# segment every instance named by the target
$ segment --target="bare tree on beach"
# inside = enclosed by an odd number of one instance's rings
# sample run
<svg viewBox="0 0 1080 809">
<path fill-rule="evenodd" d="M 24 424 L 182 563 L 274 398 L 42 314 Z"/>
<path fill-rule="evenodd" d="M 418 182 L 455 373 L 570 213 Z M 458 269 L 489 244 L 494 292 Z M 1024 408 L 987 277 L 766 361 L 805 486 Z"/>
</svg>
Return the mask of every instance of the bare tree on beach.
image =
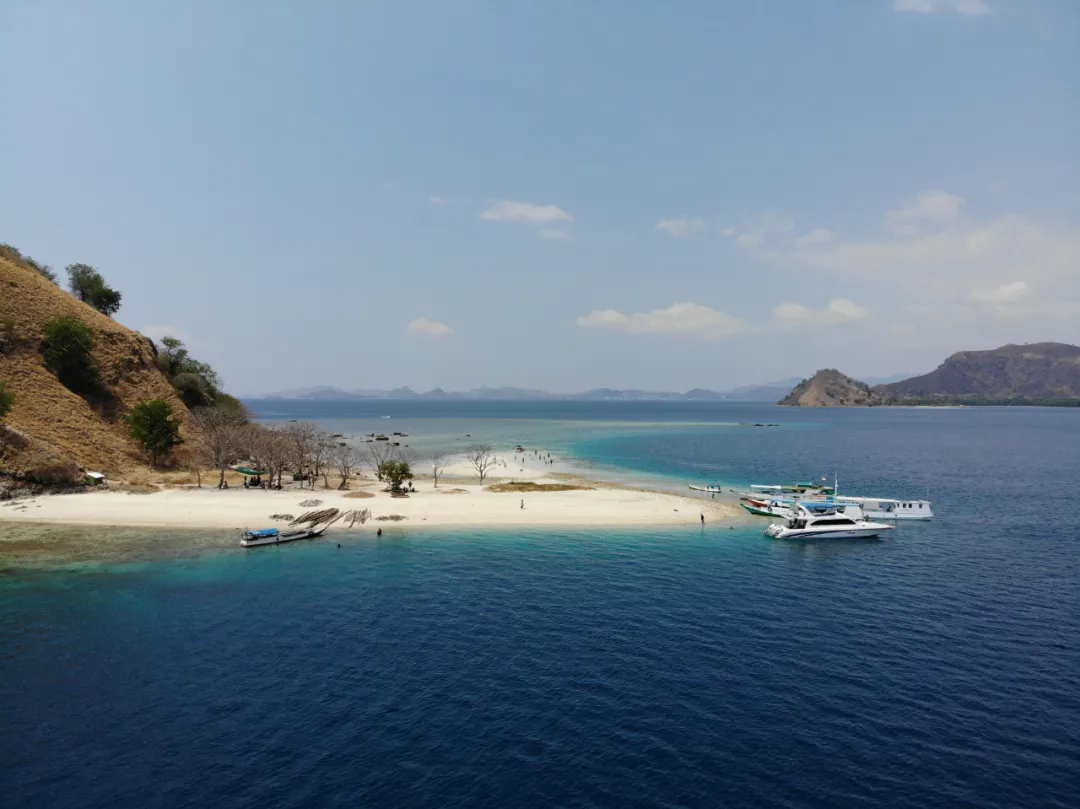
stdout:
<svg viewBox="0 0 1080 809">
<path fill-rule="evenodd" d="M 380 469 L 383 464 L 388 461 L 393 460 L 393 447 L 387 442 L 381 442 L 375 441 L 367 445 L 367 459 L 369 465 L 378 480 L 382 480 Z"/>
<path fill-rule="evenodd" d="M 332 459 L 338 470 L 341 478 L 338 489 L 343 490 L 348 488 L 348 480 L 356 466 L 359 464 L 361 457 L 360 451 L 357 447 L 347 444 L 341 444 L 332 451 Z"/>
<path fill-rule="evenodd" d="M 288 446 L 290 461 L 294 472 L 305 477 L 310 467 L 313 450 L 316 440 L 317 428 L 314 423 L 298 421 L 285 424 L 281 428 L 282 435 Z"/>
<path fill-rule="evenodd" d="M 218 406 L 194 408 L 191 412 L 191 423 L 198 435 L 196 451 L 200 460 L 206 463 L 209 467 L 220 470 L 218 489 L 224 485 L 225 472 L 229 465 L 235 462 L 243 450 L 243 442 L 244 428 L 248 421 L 248 414 L 244 408 L 229 408 Z"/>
<path fill-rule="evenodd" d="M 447 462 L 447 454 L 440 451 L 436 451 L 430 456 L 434 481 L 434 487 L 437 488 L 439 476 L 442 474 Z"/>
<path fill-rule="evenodd" d="M 469 450 L 466 457 L 477 472 L 481 486 L 483 483 L 484 479 L 492 468 L 497 465 L 497 458 L 494 456 L 491 445 L 481 444 L 473 447 Z"/>
<path fill-rule="evenodd" d="M 310 462 L 313 474 L 312 483 L 312 490 L 315 486 L 315 482 L 321 474 L 323 478 L 325 487 L 329 489 L 328 469 L 333 452 L 338 448 L 338 442 L 330 433 L 323 431 L 316 431 L 311 449 Z"/>
<path fill-rule="evenodd" d="M 245 443 L 253 461 L 259 469 L 267 471 L 269 484 L 273 485 L 276 476 L 278 486 L 281 486 L 283 473 L 293 460 L 293 449 L 288 437 L 282 430 L 252 423 L 245 429 Z"/>
</svg>

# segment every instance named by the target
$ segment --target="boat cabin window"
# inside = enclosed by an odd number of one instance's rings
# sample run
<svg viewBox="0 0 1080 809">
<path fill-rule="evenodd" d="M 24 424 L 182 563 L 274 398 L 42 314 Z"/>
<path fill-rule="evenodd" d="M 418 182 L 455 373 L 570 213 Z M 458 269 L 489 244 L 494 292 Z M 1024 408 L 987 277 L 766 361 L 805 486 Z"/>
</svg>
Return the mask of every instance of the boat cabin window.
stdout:
<svg viewBox="0 0 1080 809">
<path fill-rule="evenodd" d="M 854 521 L 848 518 L 827 518 L 815 520 L 813 524 L 814 526 L 837 525 L 855 525 Z"/>
</svg>

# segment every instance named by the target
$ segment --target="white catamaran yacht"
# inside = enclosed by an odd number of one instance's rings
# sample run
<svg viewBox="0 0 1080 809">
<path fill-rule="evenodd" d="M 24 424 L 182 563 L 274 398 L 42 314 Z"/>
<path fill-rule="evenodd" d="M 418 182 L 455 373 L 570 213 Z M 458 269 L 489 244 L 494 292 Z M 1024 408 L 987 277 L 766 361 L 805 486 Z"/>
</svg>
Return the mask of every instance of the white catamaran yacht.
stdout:
<svg viewBox="0 0 1080 809">
<path fill-rule="evenodd" d="M 870 522 L 859 518 L 840 513 L 833 509 L 811 509 L 800 503 L 792 505 L 792 515 L 785 523 L 772 523 L 764 530 L 767 536 L 780 539 L 838 539 L 871 538 L 894 529 L 893 525 Z"/>
</svg>

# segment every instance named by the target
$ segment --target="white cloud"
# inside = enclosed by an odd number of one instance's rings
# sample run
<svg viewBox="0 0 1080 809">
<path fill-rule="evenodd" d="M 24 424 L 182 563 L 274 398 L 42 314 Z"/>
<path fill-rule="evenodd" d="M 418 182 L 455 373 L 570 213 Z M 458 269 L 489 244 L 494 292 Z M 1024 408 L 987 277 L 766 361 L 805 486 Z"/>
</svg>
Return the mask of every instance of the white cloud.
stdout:
<svg viewBox="0 0 1080 809">
<path fill-rule="evenodd" d="M 692 219 L 677 218 L 675 219 L 661 219 L 656 225 L 654 229 L 664 231 L 674 237 L 684 237 L 692 233 L 703 229 L 705 224 L 703 220 L 699 219 Z"/>
<path fill-rule="evenodd" d="M 795 265 L 834 273 L 853 279 L 879 279 L 895 283 L 920 284 L 925 295 L 928 285 L 968 290 L 977 285 L 983 287 L 1011 283 L 1013 279 L 1038 277 L 1050 280 L 1080 280 L 1080 228 L 1046 225 L 1017 215 L 1007 215 L 983 222 L 961 221 L 941 231 L 873 240 L 838 242 L 823 245 L 795 246 L 788 256 Z"/>
<path fill-rule="evenodd" d="M 787 216 L 774 212 L 770 212 L 763 215 L 751 223 L 736 237 L 735 242 L 740 248 L 750 251 L 758 250 L 768 241 L 770 242 L 787 236 L 793 228 L 793 223 Z"/>
<path fill-rule="evenodd" d="M 1031 292 L 1026 282 L 1021 281 L 1004 284 L 993 289 L 977 290 L 971 294 L 973 300 L 998 306 L 1007 306 L 1021 301 L 1029 297 Z"/>
<path fill-rule="evenodd" d="M 726 227 L 721 229 L 721 235 L 729 237 L 733 235 L 737 232 L 735 228 L 731 227 Z"/>
<path fill-rule="evenodd" d="M 438 338 L 446 337 L 453 334 L 454 330 L 449 326 L 440 322 L 429 320 L 425 318 L 416 318 L 409 323 L 407 329 L 409 334 Z"/>
<path fill-rule="evenodd" d="M 833 235 L 829 230 L 819 228 L 811 231 L 798 238 L 795 242 L 797 246 L 809 246 L 828 243 L 833 240 Z"/>
<path fill-rule="evenodd" d="M 866 319 L 870 316 L 867 311 L 847 298 L 835 298 L 823 309 L 815 309 L 794 303 L 782 303 L 773 309 L 774 318 L 782 324 L 792 326 L 816 326 L 833 325 Z"/>
<path fill-rule="evenodd" d="M 539 234 L 542 238 L 559 241 L 566 241 L 571 239 L 571 235 L 567 231 L 556 229 L 545 228 L 541 230 Z"/>
<path fill-rule="evenodd" d="M 754 258 L 765 265 L 811 275 L 819 287 L 842 280 L 834 292 L 860 298 L 868 287 L 876 300 L 889 301 L 871 322 L 885 333 L 900 321 L 921 339 L 1016 340 L 1018 329 L 1027 328 L 1033 339 L 1046 339 L 1047 333 L 1075 342 L 1068 326 L 1080 311 L 1080 224 L 1043 221 L 1012 213 L 979 219 L 964 213 L 964 198 L 938 189 L 917 195 L 907 206 L 883 213 L 880 235 L 850 239 L 830 231 L 831 239 L 813 230 L 796 239 L 776 228 L 749 230 L 743 242 Z M 796 304 L 783 304 L 774 313 L 775 323 L 841 322 L 858 319 L 857 310 L 834 306 L 818 311 Z"/>
<path fill-rule="evenodd" d="M 573 217 L 564 210 L 554 205 L 539 205 L 528 202 L 519 201 L 499 200 L 480 214 L 480 218 L 487 221 L 514 221 L 522 224 L 541 225 L 557 221 L 573 221 Z"/>
<path fill-rule="evenodd" d="M 990 13 L 991 9 L 984 0 L 893 0 L 893 9 L 900 12 L 934 13 L 941 11 L 953 11 L 967 15 L 978 15 Z"/>
<path fill-rule="evenodd" d="M 428 198 L 429 203 L 436 205 L 440 205 L 445 203 L 445 200 L 441 196 L 433 195 Z"/>
<path fill-rule="evenodd" d="M 963 197 L 953 195 L 941 190 L 922 192 L 906 207 L 888 212 L 886 216 L 886 227 L 896 235 L 918 235 L 926 224 L 940 228 L 951 226 L 960 219 L 960 209 L 966 201 Z"/>
<path fill-rule="evenodd" d="M 747 326 L 744 322 L 724 312 L 693 303 L 676 303 L 666 309 L 627 315 L 614 310 L 598 310 L 577 319 L 577 325 L 584 327 L 638 333 L 670 334 L 679 336 L 712 339 L 727 337 L 744 330 Z"/>
</svg>

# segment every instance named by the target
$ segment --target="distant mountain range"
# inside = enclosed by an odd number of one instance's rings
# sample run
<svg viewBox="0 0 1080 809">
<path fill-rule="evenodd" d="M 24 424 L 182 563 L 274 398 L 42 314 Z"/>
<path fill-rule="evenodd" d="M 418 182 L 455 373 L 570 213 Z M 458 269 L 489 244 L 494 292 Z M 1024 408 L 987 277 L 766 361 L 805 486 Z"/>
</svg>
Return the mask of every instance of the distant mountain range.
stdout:
<svg viewBox="0 0 1080 809">
<path fill-rule="evenodd" d="M 794 406 L 864 406 L 934 404 L 1007 405 L 1041 404 L 1046 405 L 1080 405 L 1080 346 L 1048 342 L 1022 345 L 1009 344 L 993 350 L 959 352 L 950 356 L 933 372 L 907 379 L 873 386 L 847 376 L 834 369 L 821 370 L 809 379 L 800 381 L 778 404 Z"/>
<path fill-rule="evenodd" d="M 723 393 L 699 388 L 684 392 L 664 392 L 602 388 L 571 394 L 557 394 L 540 390 L 509 387 L 482 387 L 462 392 L 449 392 L 439 388 L 419 393 L 405 386 L 389 390 L 347 390 L 327 386 L 285 390 L 255 398 L 274 399 L 305 399 L 323 401 L 367 400 L 376 399 L 448 401 L 537 401 L 550 400 L 573 401 L 699 401 L 774 402 L 788 392 L 798 379 L 792 378 L 760 385 L 744 386 Z"/>
</svg>

